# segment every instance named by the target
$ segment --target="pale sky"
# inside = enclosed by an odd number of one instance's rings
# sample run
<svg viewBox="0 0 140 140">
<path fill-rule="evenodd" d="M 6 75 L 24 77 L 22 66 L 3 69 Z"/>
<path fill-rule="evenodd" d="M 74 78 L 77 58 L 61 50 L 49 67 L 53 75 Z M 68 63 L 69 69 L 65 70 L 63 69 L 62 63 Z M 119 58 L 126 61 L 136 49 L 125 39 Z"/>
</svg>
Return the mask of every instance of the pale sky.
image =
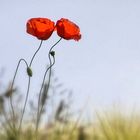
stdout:
<svg viewBox="0 0 140 140">
<path fill-rule="evenodd" d="M 29 61 L 31 57 L 39 45 L 40 41 L 26 33 L 26 23 L 29 18 L 36 17 L 46 17 L 56 21 L 62 17 L 70 19 L 78 25 L 81 30 L 82 38 L 79 42 L 62 40 L 55 49 L 56 53 L 56 63 L 54 67 L 55 74 L 64 85 L 65 88 L 73 89 L 75 101 L 74 102 L 76 106 L 81 107 L 84 105 L 89 96 L 89 104 L 87 110 L 93 110 L 99 108 L 111 108 L 113 104 L 132 107 L 135 105 L 139 106 L 140 96 L 140 17 L 140 0 L 63 0 L 25 0 L 21 1 L 17 0 L 0 0 L 0 16 L 1 20 L 0 25 L 0 29 L 1 33 L 0 37 L 0 68 L 4 67 L 6 69 L 5 74 L 1 79 L 6 83 L 12 79 L 18 59 L 23 58 L 27 59 Z M 41 82 L 42 72 L 48 62 L 47 54 L 49 47 L 59 39 L 59 38 L 55 32 L 50 39 L 44 42 L 42 48 L 36 58 L 36 62 L 33 64 L 34 74 L 31 93 L 36 92 Z M 25 83 L 25 78 L 20 72 L 17 80 L 20 87 Z"/>
</svg>

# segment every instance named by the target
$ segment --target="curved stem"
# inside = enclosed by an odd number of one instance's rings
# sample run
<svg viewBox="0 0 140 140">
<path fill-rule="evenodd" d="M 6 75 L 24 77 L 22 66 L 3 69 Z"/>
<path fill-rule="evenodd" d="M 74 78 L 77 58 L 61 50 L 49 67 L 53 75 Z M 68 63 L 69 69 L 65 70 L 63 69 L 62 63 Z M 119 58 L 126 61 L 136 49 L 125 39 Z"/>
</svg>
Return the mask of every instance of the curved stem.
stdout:
<svg viewBox="0 0 140 140">
<path fill-rule="evenodd" d="M 30 62 L 29 67 L 31 67 L 33 61 L 36 55 L 40 49 L 42 45 L 43 40 L 41 40 L 39 47 L 34 54 Z"/>
<path fill-rule="evenodd" d="M 11 90 L 10 103 L 11 108 L 12 112 L 13 124 L 13 129 L 15 127 L 14 122 L 15 116 L 13 104 L 12 97 L 12 93 L 15 80 L 19 67 L 21 62 L 23 61 L 26 65 L 28 68 L 28 64 L 25 59 L 20 59 L 17 65 L 17 66 L 13 79 L 11 86 Z"/>
<path fill-rule="evenodd" d="M 43 84 L 41 90 L 40 94 L 41 92 L 42 94 L 42 90 L 45 82 L 45 78 L 47 74 L 48 70 L 49 71 L 49 75 L 48 84 L 46 91 L 47 94 L 50 86 L 51 76 L 52 68 L 51 70 L 52 67 L 55 63 L 55 57 L 53 57 L 54 59 L 53 63 L 52 63 L 46 72 L 45 72 Z M 39 110 L 38 121 L 39 123 L 40 118 L 44 105 L 43 104 Z M 41 93 L 39 97 L 41 98 Z M 39 104 L 40 106 L 40 101 Z M 50 60 L 50 62 L 51 62 L 51 61 Z"/>
<path fill-rule="evenodd" d="M 50 65 L 45 72 L 43 79 L 43 80 L 39 94 L 38 105 L 37 119 L 36 128 L 36 134 L 37 132 L 39 123 L 42 110 L 43 110 L 43 105 L 42 105 L 40 110 L 40 103 L 42 92 L 45 82 L 46 77 L 49 70 L 50 70 L 48 84 L 47 88 L 46 93 L 48 93 L 49 86 L 50 84 L 51 72 L 51 68 L 55 63 L 55 58 L 53 63 L 52 63 L 50 58 Z"/>
<path fill-rule="evenodd" d="M 30 87 L 31 79 L 31 78 L 28 74 L 29 79 L 28 80 L 28 86 L 26 95 L 25 99 L 25 103 L 24 104 L 22 113 L 19 125 L 18 131 L 20 134 L 22 122 L 25 111 L 28 98 L 29 94 Z M 40 49 L 42 45 L 43 40 L 42 39 L 38 48 L 32 57 L 30 62 L 29 66 L 30 68 L 36 55 Z"/>
<path fill-rule="evenodd" d="M 40 101 L 42 93 L 42 89 L 43 89 L 46 77 L 49 70 L 50 70 L 49 76 L 48 85 L 46 93 L 48 92 L 50 83 L 51 75 L 51 69 L 52 67 L 55 63 L 55 58 L 53 55 L 53 60 L 54 60 L 52 64 L 51 58 L 51 54 L 50 54 L 52 50 L 62 39 L 61 37 L 50 49 L 48 54 L 50 65 L 45 72 L 43 79 L 43 80 L 39 94 L 38 105 L 37 117 L 36 128 L 35 133 L 36 131 L 36 140 L 37 140 L 38 132 L 38 127 L 41 115 L 41 113 L 43 109 L 44 106 L 42 105 L 40 110 Z"/>
</svg>

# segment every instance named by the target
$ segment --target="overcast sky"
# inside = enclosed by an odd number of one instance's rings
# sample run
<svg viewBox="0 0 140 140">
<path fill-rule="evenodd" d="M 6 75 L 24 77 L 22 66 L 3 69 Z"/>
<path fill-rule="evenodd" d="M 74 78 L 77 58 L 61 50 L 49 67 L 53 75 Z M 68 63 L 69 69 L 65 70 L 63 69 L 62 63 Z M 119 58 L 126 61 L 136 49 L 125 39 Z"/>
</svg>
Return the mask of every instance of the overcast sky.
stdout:
<svg viewBox="0 0 140 140">
<path fill-rule="evenodd" d="M 140 97 L 140 22 L 140 0 L 63 0 L 25 0 L 21 1 L 17 0 L 0 0 L 0 32 L 1 30 L 0 39 L 0 68 L 4 67 L 6 71 L 2 79 L 5 84 L 12 79 L 17 62 L 21 58 L 25 58 L 28 62 L 39 45 L 40 41 L 26 33 L 26 23 L 29 18 L 36 17 L 46 17 L 56 21 L 62 17 L 70 19 L 78 25 L 81 30 L 82 38 L 79 42 L 62 40 L 55 49 L 56 53 L 56 65 L 54 66 L 55 74 L 64 85 L 65 88 L 73 89 L 75 105 L 81 107 L 84 105 L 88 97 L 90 98 L 88 108 L 92 110 L 99 108 L 110 108 L 113 104 L 117 104 L 119 106 L 129 106 L 139 105 Z M 45 69 L 45 67 L 48 62 L 47 54 L 49 47 L 59 39 L 55 32 L 50 39 L 44 42 L 42 48 L 36 58 L 36 61 L 33 65 L 34 74 L 31 93 L 35 92 L 39 87 L 41 83 L 41 77 Z M 25 85 L 25 79 L 21 71 L 17 79 L 19 85 L 24 89 L 23 84 Z M 19 70 L 21 70 L 24 66 Z"/>
</svg>

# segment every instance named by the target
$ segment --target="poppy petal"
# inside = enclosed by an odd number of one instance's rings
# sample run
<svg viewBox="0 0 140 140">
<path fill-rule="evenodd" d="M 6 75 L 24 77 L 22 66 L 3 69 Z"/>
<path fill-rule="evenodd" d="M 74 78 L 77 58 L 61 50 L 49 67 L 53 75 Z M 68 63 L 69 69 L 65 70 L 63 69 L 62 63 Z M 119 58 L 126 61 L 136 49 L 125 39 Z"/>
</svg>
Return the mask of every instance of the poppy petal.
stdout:
<svg viewBox="0 0 140 140">
<path fill-rule="evenodd" d="M 60 18 L 62 19 L 58 20 L 56 24 L 57 34 L 61 37 L 67 40 L 73 39 L 77 41 L 79 41 L 81 38 L 80 29 L 76 24 L 69 20 L 64 18 Z"/>
<path fill-rule="evenodd" d="M 27 33 L 28 33 L 36 37 L 41 40 L 47 40 L 52 34 L 55 28 L 55 23 L 49 19 L 47 18 L 32 18 L 28 20 L 27 25 L 26 23 L 27 31 L 26 29 Z"/>
</svg>

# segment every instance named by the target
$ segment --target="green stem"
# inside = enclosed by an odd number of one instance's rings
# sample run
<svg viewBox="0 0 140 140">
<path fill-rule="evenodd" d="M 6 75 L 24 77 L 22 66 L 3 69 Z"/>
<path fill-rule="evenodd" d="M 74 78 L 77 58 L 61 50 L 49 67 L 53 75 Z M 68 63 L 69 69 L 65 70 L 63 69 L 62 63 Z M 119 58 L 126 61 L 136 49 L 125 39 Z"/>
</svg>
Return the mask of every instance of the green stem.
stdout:
<svg viewBox="0 0 140 140">
<path fill-rule="evenodd" d="M 38 48 L 34 54 L 30 62 L 29 67 L 31 67 L 33 61 L 36 55 L 40 49 L 42 45 L 43 41 L 42 39 Z"/>
<path fill-rule="evenodd" d="M 25 103 L 24 104 L 22 113 L 19 125 L 18 131 L 20 134 L 22 122 L 25 111 L 28 98 L 29 94 L 30 87 L 31 79 L 31 78 L 28 74 L 29 79 L 28 80 L 28 86 L 26 95 L 25 99 Z M 32 57 L 30 62 L 29 66 L 30 68 L 36 55 L 40 49 L 42 45 L 43 40 L 42 39 L 38 48 Z"/>
<path fill-rule="evenodd" d="M 30 84 L 31 78 L 29 77 L 28 83 L 27 94 L 26 92 L 26 97 L 23 109 L 22 114 L 19 125 L 18 132 L 20 133 L 22 122 L 25 111 L 28 98 L 29 94 Z"/>
<path fill-rule="evenodd" d="M 23 61 L 26 65 L 28 68 L 28 64 L 25 59 L 20 59 L 17 65 L 17 66 L 13 79 L 11 86 L 11 92 L 13 91 L 13 88 L 16 76 L 21 62 Z M 14 110 L 12 97 L 12 93 L 11 93 L 10 100 L 10 104 L 12 112 L 13 124 L 13 128 L 15 128 L 14 119 L 15 121 L 15 114 Z"/>
<path fill-rule="evenodd" d="M 42 93 L 42 89 L 43 89 L 46 77 L 49 70 L 50 70 L 49 76 L 48 85 L 46 93 L 48 93 L 49 88 L 50 84 L 51 74 L 51 69 L 52 67 L 55 63 L 55 58 L 53 55 L 53 60 L 54 60 L 52 64 L 51 58 L 51 54 L 50 54 L 52 50 L 62 39 L 61 37 L 50 49 L 48 54 L 50 65 L 45 72 L 43 79 L 43 80 L 39 94 L 38 105 L 37 117 L 36 128 L 35 132 L 36 134 L 36 140 L 37 140 L 38 132 L 38 127 L 41 115 L 42 111 L 44 106 L 42 105 L 40 110 L 40 102 Z"/>
<path fill-rule="evenodd" d="M 55 57 L 53 57 L 54 59 L 54 61 L 50 66 L 45 73 L 43 82 L 43 86 L 42 86 L 40 94 L 41 92 L 42 94 L 42 90 L 44 86 L 45 82 L 45 78 L 47 74 L 48 70 L 49 71 L 49 75 L 48 84 L 46 91 L 46 95 L 47 94 L 50 86 L 51 76 L 52 71 L 52 67 L 55 63 Z M 44 105 L 43 104 L 39 110 L 38 123 L 40 119 L 40 118 Z M 41 94 L 40 97 L 41 99 Z M 40 106 L 40 101 L 39 104 Z"/>
</svg>

